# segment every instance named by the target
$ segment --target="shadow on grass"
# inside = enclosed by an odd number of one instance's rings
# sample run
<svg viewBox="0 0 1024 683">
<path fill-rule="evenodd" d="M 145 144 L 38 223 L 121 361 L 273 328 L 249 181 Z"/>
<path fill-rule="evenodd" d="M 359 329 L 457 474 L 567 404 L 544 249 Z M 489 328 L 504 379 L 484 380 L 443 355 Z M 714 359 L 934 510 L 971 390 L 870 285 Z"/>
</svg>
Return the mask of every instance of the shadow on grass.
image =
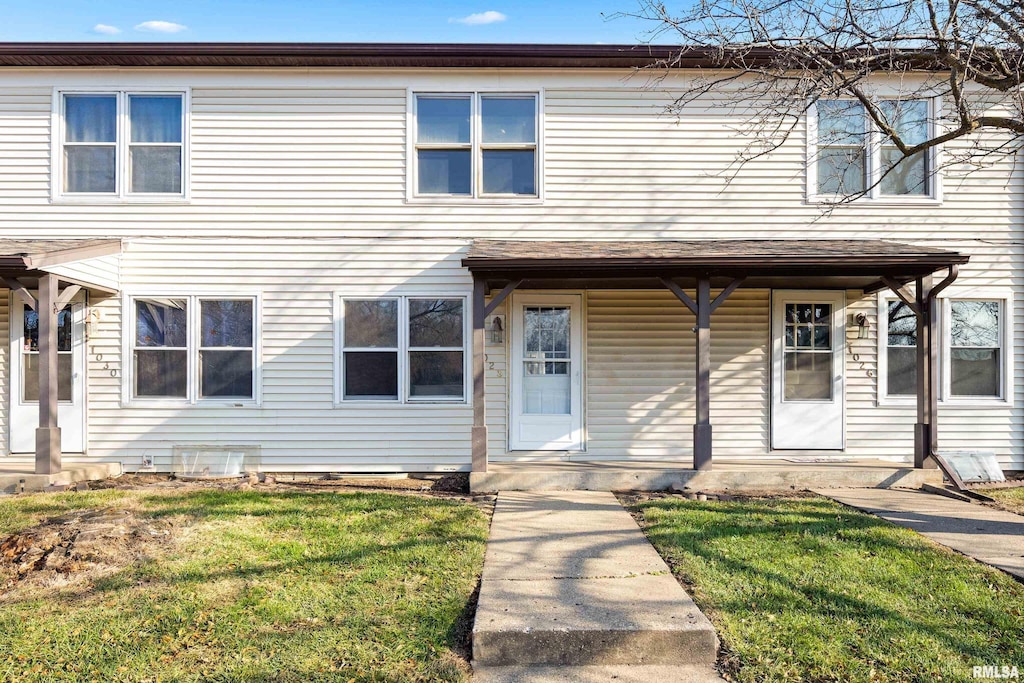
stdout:
<svg viewBox="0 0 1024 683">
<path fill-rule="evenodd" d="M 696 601 L 716 620 L 728 648 L 743 658 L 755 651 L 786 659 L 770 649 L 789 642 L 804 642 L 804 651 L 789 652 L 789 663 L 807 660 L 803 678 L 834 680 L 843 673 L 813 670 L 841 651 L 866 673 L 873 659 L 893 658 L 915 667 L 932 655 L 935 671 L 908 672 L 888 680 L 932 680 L 937 671 L 962 670 L 953 680 L 970 678 L 969 664 L 1024 661 L 1024 651 L 1016 635 L 1024 630 L 1024 589 L 1002 574 L 937 547 L 926 540 L 878 518 L 846 509 L 822 498 L 729 503 L 658 500 L 632 506 L 644 516 L 645 532 L 683 581 L 693 586 Z M 773 633 L 761 633 L 756 625 L 778 617 Z"/>
<path fill-rule="evenodd" d="M 224 679 L 251 681 L 345 680 L 368 681 L 459 680 L 447 648 L 467 659 L 477 593 L 461 594 L 478 577 L 487 530 L 475 508 L 456 501 L 374 493 L 226 491 L 212 490 L 183 493 L 138 495 L 140 517 L 185 519 L 187 524 L 209 529 L 210 551 L 204 556 L 203 537 L 192 534 L 169 558 L 141 559 L 84 589 L 58 591 L 48 598 L 7 596 L 4 609 L 27 616 L 52 600 L 59 601 L 63 613 L 78 620 L 100 605 L 124 605 L 126 619 L 143 622 L 154 638 L 175 636 L 176 630 L 153 625 L 141 601 L 165 602 L 186 615 L 212 608 L 224 616 L 247 614 L 241 623 L 260 626 L 230 635 L 259 653 L 288 652 L 296 648 L 320 648 L 341 638 L 353 639 L 350 648 L 368 653 L 362 661 L 350 652 L 324 650 L 323 661 L 310 666 L 336 667 L 331 674 L 278 670 L 280 660 L 260 655 L 242 672 Z M 252 589 L 281 602 L 285 593 L 303 605 L 308 599 L 314 613 L 323 609 L 325 598 L 342 609 L 331 612 L 322 624 L 285 623 L 283 633 L 257 608 L 247 606 Z M 206 591 L 224 580 L 242 592 L 210 607 Z M 119 649 L 93 648 L 89 656 L 107 666 L 132 653 Z M 390 675 L 387 667 L 410 667 L 405 675 Z M 31 655 L 44 665 L 48 660 L 42 652 Z M 298 588 L 310 582 L 306 596 Z M 149 645 L 160 655 L 162 644 Z M 233 664 L 216 674 L 222 678 Z M 0 651 L 9 645 L 0 637 Z M 250 523 L 232 526 L 233 519 Z M 374 643 L 375 634 L 385 639 Z"/>
</svg>

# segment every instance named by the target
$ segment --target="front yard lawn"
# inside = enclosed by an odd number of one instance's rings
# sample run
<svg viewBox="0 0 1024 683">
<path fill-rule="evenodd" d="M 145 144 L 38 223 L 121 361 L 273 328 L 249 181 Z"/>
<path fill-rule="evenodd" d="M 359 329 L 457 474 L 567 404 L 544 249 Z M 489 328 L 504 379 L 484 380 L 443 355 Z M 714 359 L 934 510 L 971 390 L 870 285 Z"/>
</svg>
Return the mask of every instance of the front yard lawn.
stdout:
<svg viewBox="0 0 1024 683">
<path fill-rule="evenodd" d="M 647 534 L 714 623 L 722 641 L 726 668 L 737 681 L 866 681 L 973 681 L 973 666 L 996 665 L 1024 667 L 1024 586 L 1002 573 L 940 547 L 913 532 L 822 498 L 766 499 L 727 502 L 701 502 L 667 498 L 640 502 L 635 506 Z"/>
<path fill-rule="evenodd" d="M 1007 510 L 1024 515 L 1024 485 L 1011 488 L 982 489 L 983 493 L 993 498 L 997 501 L 997 505 Z"/>
<path fill-rule="evenodd" d="M 287 490 L 245 491 L 205 488 L 197 490 L 104 491 L 14 497 L 0 502 L 0 681 L 463 681 L 469 677 L 464 651 L 470 626 L 468 609 L 482 564 L 487 533 L 487 516 L 469 503 L 420 496 Z"/>
</svg>

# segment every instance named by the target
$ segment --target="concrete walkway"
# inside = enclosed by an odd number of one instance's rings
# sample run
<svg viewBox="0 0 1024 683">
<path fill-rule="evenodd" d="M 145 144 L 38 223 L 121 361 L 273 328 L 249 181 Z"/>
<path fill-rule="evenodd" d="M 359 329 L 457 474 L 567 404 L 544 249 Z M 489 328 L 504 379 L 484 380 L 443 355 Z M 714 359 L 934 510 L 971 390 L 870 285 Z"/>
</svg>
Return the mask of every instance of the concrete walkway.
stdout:
<svg viewBox="0 0 1024 683">
<path fill-rule="evenodd" d="M 839 502 L 876 515 L 898 525 L 912 529 L 945 546 L 1018 577 L 1024 580 L 1024 517 L 979 504 L 974 504 L 920 491 L 888 489 L 828 489 L 815 492 Z"/>
<path fill-rule="evenodd" d="M 564 492 L 503 492 L 498 496 L 489 539 L 473 633 L 474 679 L 479 682 L 604 681 L 671 681 L 702 683 L 721 680 L 714 670 L 718 641 L 712 626 L 674 578 L 632 518 L 609 492 L 568 491 Z"/>
</svg>

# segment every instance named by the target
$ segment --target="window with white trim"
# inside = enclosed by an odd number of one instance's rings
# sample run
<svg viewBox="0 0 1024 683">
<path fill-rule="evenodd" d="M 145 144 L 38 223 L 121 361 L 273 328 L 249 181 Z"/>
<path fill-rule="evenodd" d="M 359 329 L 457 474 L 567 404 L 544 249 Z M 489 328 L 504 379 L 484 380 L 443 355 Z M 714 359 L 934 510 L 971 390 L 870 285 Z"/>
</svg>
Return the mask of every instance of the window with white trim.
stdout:
<svg viewBox="0 0 1024 683">
<path fill-rule="evenodd" d="M 933 172 L 935 151 L 928 150 L 903 159 L 900 151 L 872 120 L 861 102 L 854 100 L 819 100 L 814 107 L 813 149 L 809 166 L 814 171 L 809 180 L 812 195 L 821 198 L 863 195 L 866 199 L 927 199 L 937 197 L 937 179 Z M 934 102 L 929 99 L 888 99 L 879 102 L 878 108 L 887 123 L 909 147 L 922 143 L 934 133 Z"/>
<path fill-rule="evenodd" d="M 185 192 L 186 97 L 184 92 L 139 92 L 123 91 L 59 92 L 60 150 L 56 163 L 59 172 L 54 180 L 60 196 L 80 198 L 183 197 Z"/>
<path fill-rule="evenodd" d="M 540 173 L 539 164 L 539 96 L 535 93 L 415 93 L 413 97 L 413 195 L 417 197 L 450 198 L 534 198 L 539 196 Z"/>
<path fill-rule="evenodd" d="M 1008 394 L 1006 387 L 1008 383 L 1005 348 L 1007 300 L 998 298 L 942 298 L 939 310 L 940 343 L 937 352 L 940 368 L 940 400 L 1004 399 Z M 887 319 L 882 347 L 884 372 L 880 374 L 880 393 L 890 398 L 910 398 L 916 395 L 917 379 L 916 359 L 917 323 L 916 315 L 903 301 L 888 298 L 883 301 Z"/>
<path fill-rule="evenodd" d="M 426 401 L 465 401 L 466 328 L 465 297 L 386 296 L 382 297 L 345 297 L 340 300 L 341 317 L 340 354 L 342 400 L 407 402 Z"/>
<path fill-rule="evenodd" d="M 131 379 L 131 398 L 143 400 L 193 401 L 211 399 L 251 401 L 256 397 L 256 344 L 257 326 L 255 297 L 224 297 L 186 296 L 182 297 L 133 297 L 131 301 L 133 327 Z"/>
<path fill-rule="evenodd" d="M 998 398 L 1002 396 L 1002 307 L 1000 301 L 951 299 L 947 301 L 949 320 L 948 342 L 949 350 L 949 386 L 951 397 L 981 397 Z"/>
</svg>

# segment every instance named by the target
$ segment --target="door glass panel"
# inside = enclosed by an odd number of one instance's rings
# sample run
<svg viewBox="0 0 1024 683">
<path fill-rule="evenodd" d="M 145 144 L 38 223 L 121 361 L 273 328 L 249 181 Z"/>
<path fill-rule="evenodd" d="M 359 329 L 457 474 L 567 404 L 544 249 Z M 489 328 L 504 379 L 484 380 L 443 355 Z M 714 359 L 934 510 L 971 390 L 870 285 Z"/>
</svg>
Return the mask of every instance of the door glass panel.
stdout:
<svg viewBox="0 0 1024 683">
<path fill-rule="evenodd" d="M 784 349 L 783 398 L 788 401 L 811 400 L 831 400 L 833 388 L 832 322 L 832 306 L 828 304 L 786 304 L 784 331 Z"/>
<path fill-rule="evenodd" d="M 38 314 L 26 305 L 23 310 L 22 391 L 23 401 L 39 401 L 39 323 Z M 58 361 L 58 401 L 72 401 L 73 361 L 72 347 L 73 319 L 71 307 L 69 304 L 59 312 L 57 321 Z"/>
<path fill-rule="evenodd" d="M 523 399 L 522 410 L 524 414 L 571 414 L 570 308 L 562 306 L 524 308 L 524 323 Z"/>
</svg>

